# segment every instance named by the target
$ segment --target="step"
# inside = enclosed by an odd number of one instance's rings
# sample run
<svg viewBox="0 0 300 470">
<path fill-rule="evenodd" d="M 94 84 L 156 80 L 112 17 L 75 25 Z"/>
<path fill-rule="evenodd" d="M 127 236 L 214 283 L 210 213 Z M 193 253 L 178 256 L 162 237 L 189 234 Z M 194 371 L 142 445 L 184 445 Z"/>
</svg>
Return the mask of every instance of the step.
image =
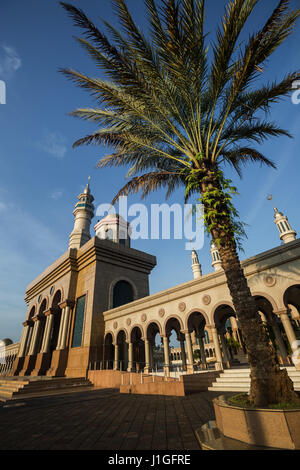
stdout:
<svg viewBox="0 0 300 470">
<path fill-rule="evenodd" d="M 9 384 L 17 384 L 24 385 L 29 383 L 29 381 L 27 380 L 10 380 L 6 378 L 4 379 L 0 379 L 0 385 L 4 383 Z"/>
<path fill-rule="evenodd" d="M 235 368 L 233 369 L 225 369 L 212 385 L 207 390 L 214 391 L 249 391 L 251 382 L 250 375 L 250 368 Z M 295 391 L 300 391 L 300 372 L 295 369 L 292 365 L 291 367 L 281 367 L 281 369 L 286 369 L 290 378 L 293 382 Z"/>
<path fill-rule="evenodd" d="M 214 383 L 233 383 L 237 384 L 241 383 L 250 384 L 250 378 L 232 378 L 218 377 Z"/>
<path fill-rule="evenodd" d="M 217 392 L 221 391 L 236 392 L 249 392 L 249 387 L 247 386 L 243 387 L 242 385 L 241 387 L 235 386 L 223 386 L 217 387 L 214 385 L 215 386 L 208 387 L 208 391 L 212 391 Z"/>
<path fill-rule="evenodd" d="M 241 379 L 250 379 L 250 375 L 248 374 L 221 374 L 221 377 L 225 377 L 224 378 L 229 380 L 230 379 L 238 380 Z"/>
<path fill-rule="evenodd" d="M 90 381 L 84 380 L 79 381 L 70 383 L 66 382 L 62 383 L 53 382 L 55 383 L 37 382 L 29 385 L 19 390 L 19 394 L 35 393 L 39 391 L 56 390 L 61 390 L 65 388 L 87 387 L 92 385 Z"/>
<path fill-rule="evenodd" d="M 16 385 L 0 384 L 0 390 L 8 390 L 17 391 L 23 388 L 25 386 L 21 385 L 20 386 Z"/>
<path fill-rule="evenodd" d="M 250 370 L 248 369 L 225 369 L 223 372 L 224 374 L 229 375 L 248 375 L 250 374 Z"/>
<path fill-rule="evenodd" d="M 60 378 L 54 378 L 51 377 L 39 380 L 28 378 L 28 380 L 6 380 L 1 383 L 0 381 L 0 401 L 5 401 L 9 399 L 15 399 L 20 396 L 24 397 L 24 395 L 29 396 L 29 395 L 36 396 L 47 394 L 53 394 L 61 392 L 87 389 L 88 387 L 93 388 L 92 382 L 85 378 L 68 378 L 64 377 Z"/>
</svg>

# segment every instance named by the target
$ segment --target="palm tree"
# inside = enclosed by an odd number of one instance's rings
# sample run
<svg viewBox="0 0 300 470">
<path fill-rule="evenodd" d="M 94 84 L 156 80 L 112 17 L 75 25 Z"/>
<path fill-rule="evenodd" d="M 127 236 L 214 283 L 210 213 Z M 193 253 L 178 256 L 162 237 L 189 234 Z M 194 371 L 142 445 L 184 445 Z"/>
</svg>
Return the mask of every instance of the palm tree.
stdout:
<svg viewBox="0 0 300 470">
<path fill-rule="evenodd" d="M 95 132 L 75 142 L 74 147 L 85 144 L 105 144 L 113 147 L 113 152 L 99 161 L 98 167 L 129 165 L 129 181 L 114 198 L 114 203 L 120 196 L 141 191 L 143 197 L 162 187 L 167 188 L 167 196 L 178 186 L 184 186 L 186 199 L 197 193 L 203 205 L 205 226 L 218 247 L 228 285 L 245 340 L 251 371 L 250 401 L 257 406 L 295 399 L 294 387 L 285 370 L 281 371 L 276 364 L 274 351 L 270 346 L 254 300 L 251 295 L 237 252 L 237 237 L 240 227 L 235 210 L 231 202 L 232 185 L 224 176 L 224 167 L 229 164 L 241 175 L 242 166 L 250 161 L 275 167 L 274 163 L 254 147 L 270 137 L 291 135 L 266 118 L 272 104 L 277 103 L 291 91 L 293 82 L 299 78 L 299 73 L 289 73 L 280 82 L 262 83 L 264 64 L 281 43 L 291 35 L 300 10 L 290 10 L 289 0 L 281 0 L 262 28 L 240 44 L 239 38 L 258 0 L 229 0 L 211 49 L 206 46 L 207 36 L 204 31 L 205 0 L 161 0 L 159 7 L 154 0 L 145 0 L 150 29 L 148 38 L 144 36 L 135 23 L 124 0 L 111 0 L 120 22 L 120 30 L 105 21 L 106 35 L 96 27 L 83 11 L 63 2 L 62 6 L 83 31 L 83 36 L 78 41 L 109 79 L 92 78 L 70 68 L 61 71 L 79 86 L 89 91 L 98 103 L 94 109 L 78 109 L 70 115 L 94 122 L 98 128 Z"/>
</svg>

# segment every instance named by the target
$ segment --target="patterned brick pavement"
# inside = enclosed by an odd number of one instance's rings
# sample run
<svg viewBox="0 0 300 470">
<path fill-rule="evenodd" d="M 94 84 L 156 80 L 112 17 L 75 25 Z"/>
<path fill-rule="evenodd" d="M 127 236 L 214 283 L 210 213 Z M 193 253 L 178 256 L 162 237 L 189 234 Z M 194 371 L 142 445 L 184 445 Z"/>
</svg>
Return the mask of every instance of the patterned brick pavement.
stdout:
<svg viewBox="0 0 300 470">
<path fill-rule="evenodd" d="M 0 406 L 0 450 L 7 450 L 132 450 L 195 450 L 200 448 L 195 436 L 195 430 L 205 423 L 214 418 L 212 400 L 217 394 L 210 392 L 203 392 L 184 397 L 149 396 L 120 394 L 117 390 L 110 389 L 79 392 L 68 395 L 36 398 L 15 401 L 5 406 Z"/>
</svg>

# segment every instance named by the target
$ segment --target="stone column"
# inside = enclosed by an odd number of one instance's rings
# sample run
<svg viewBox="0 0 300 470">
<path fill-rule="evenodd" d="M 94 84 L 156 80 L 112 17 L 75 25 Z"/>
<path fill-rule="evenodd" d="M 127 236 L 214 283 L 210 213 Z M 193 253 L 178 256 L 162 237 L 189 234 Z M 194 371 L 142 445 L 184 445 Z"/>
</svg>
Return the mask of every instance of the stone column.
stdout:
<svg viewBox="0 0 300 470">
<path fill-rule="evenodd" d="M 40 319 L 39 315 L 37 315 L 32 318 L 32 319 L 34 322 L 33 332 L 31 342 L 29 351 L 29 355 L 34 355 L 36 352 L 37 345 L 40 328 L 41 322 L 40 324 Z"/>
<path fill-rule="evenodd" d="M 71 311 L 74 305 L 74 301 L 67 300 L 59 304 L 59 305 L 62 310 L 60 325 L 60 328 L 58 340 L 57 349 L 62 350 L 66 349 L 70 322 L 71 312 Z"/>
<path fill-rule="evenodd" d="M 216 358 L 216 362 L 215 366 L 216 370 L 223 370 L 222 357 L 219 341 L 218 334 L 217 330 L 215 326 L 211 326 L 212 337 L 215 350 Z"/>
<path fill-rule="evenodd" d="M 56 350 L 60 350 L 64 348 L 61 347 L 63 331 L 64 327 L 65 319 L 65 307 L 63 307 L 61 312 L 61 316 L 59 330 L 57 342 Z"/>
<path fill-rule="evenodd" d="M 130 342 L 128 345 L 128 366 L 127 371 L 130 372 L 132 371 L 133 365 L 133 343 Z"/>
<path fill-rule="evenodd" d="M 28 321 L 27 321 L 23 323 L 24 326 L 22 336 L 19 350 L 18 357 L 23 357 L 25 354 L 29 333 L 30 327 L 30 325 Z"/>
<path fill-rule="evenodd" d="M 150 340 L 149 345 L 149 354 L 150 370 L 151 368 L 153 372 L 154 365 L 153 360 L 153 351 L 154 345 Z"/>
<path fill-rule="evenodd" d="M 270 319 L 270 324 L 273 330 L 279 349 L 279 353 L 282 359 L 283 365 L 288 365 L 289 363 L 287 350 L 282 337 L 281 334 L 278 324 L 277 324 L 275 319 Z"/>
<path fill-rule="evenodd" d="M 292 318 L 296 323 L 299 327 L 300 323 L 300 316 L 297 308 L 293 305 L 289 304 L 288 307 L 291 312 Z"/>
<path fill-rule="evenodd" d="M 42 352 L 46 353 L 49 352 L 51 336 L 52 327 L 54 318 L 53 313 L 51 313 L 51 309 L 48 310 L 44 312 L 44 314 L 46 317 L 46 322 L 44 335 L 44 339 L 42 347 Z"/>
<path fill-rule="evenodd" d="M 182 365 L 182 370 L 185 371 L 187 370 L 186 354 L 185 349 L 184 340 L 180 334 L 179 340 L 180 342 L 181 351 Z"/>
<path fill-rule="evenodd" d="M 237 321 L 235 317 L 230 317 L 230 321 L 232 329 L 232 334 L 234 339 L 240 344 L 240 345 L 242 349 L 242 343 L 239 332 Z"/>
<path fill-rule="evenodd" d="M 207 369 L 207 365 L 205 352 L 204 343 L 203 344 L 204 338 L 200 336 L 199 335 L 198 340 L 199 340 L 200 352 L 202 368 L 205 369 Z"/>
<path fill-rule="evenodd" d="M 223 356 L 224 361 L 228 369 L 229 367 L 230 369 L 230 359 L 226 343 L 223 333 L 220 333 L 219 337 L 220 337 L 221 344 L 222 348 Z"/>
<path fill-rule="evenodd" d="M 66 349 L 68 336 L 69 329 L 70 317 L 71 307 L 67 306 L 66 305 L 65 309 L 63 326 L 61 339 L 60 348 L 62 350 Z"/>
<path fill-rule="evenodd" d="M 149 340 L 145 339 L 144 341 L 145 353 L 145 365 L 144 372 L 147 373 L 149 372 L 150 362 L 150 357 L 149 344 Z"/>
<path fill-rule="evenodd" d="M 181 332 L 185 334 L 185 336 L 187 347 L 188 363 L 187 367 L 188 373 L 193 374 L 194 370 L 193 365 L 193 352 L 190 334 L 187 330 Z"/>
<path fill-rule="evenodd" d="M 169 377 L 170 375 L 170 367 L 169 348 L 169 340 L 168 336 L 162 336 L 163 340 L 164 354 L 164 371 L 166 376 Z"/>
<path fill-rule="evenodd" d="M 294 353 L 298 350 L 298 346 L 296 337 L 292 325 L 288 316 L 288 310 L 285 310 L 287 309 L 279 311 L 273 313 L 275 313 L 280 317 L 289 342 L 293 353 Z M 296 369 L 300 371 L 300 361 L 298 364 L 294 364 Z"/>
<path fill-rule="evenodd" d="M 112 369 L 117 370 L 118 370 L 119 351 L 119 345 L 116 343 L 114 346 L 114 368 Z"/>
</svg>

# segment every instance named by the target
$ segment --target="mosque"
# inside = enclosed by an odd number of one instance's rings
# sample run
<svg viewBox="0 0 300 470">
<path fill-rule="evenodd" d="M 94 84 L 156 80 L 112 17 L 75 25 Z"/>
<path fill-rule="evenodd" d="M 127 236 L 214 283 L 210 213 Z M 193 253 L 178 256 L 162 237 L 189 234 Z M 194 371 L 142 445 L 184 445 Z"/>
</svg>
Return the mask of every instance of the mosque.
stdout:
<svg viewBox="0 0 300 470">
<path fill-rule="evenodd" d="M 131 247 L 129 224 L 118 215 L 108 215 L 95 224 L 95 236 L 91 237 L 90 230 L 91 221 L 94 216 L 93 198 L 89 183 L 78 197 L 73 214 L 75 218 L 73 230 L 70 235 L 68 250 L 27 286 L 25 297 L 27 310 L 20 342 L 13 344 L 7 338 L 3 343 L 7 360 L 0 362 L 0 374 L 18 376 L 86 377 L 89 370 L 108 369 L 132 372 L 141 370 L 145 373 L 162 371 L 168 377 L 174 369 L 186 374 L 193 374 L 198 370 L 213 369 L 219 371 L 247 361 L 243 338 L 230 296 L 217 248 L 211 243 L 211 251 L 213 272 L 203 275 L 196 250 L 191 251 L 191 264 L 193 279 L 149 296 L 149 276 L 156 263 L 156 257 Z M 263 321 L 276 350 L 278 363 L 291 366 L 297 352 L 300 324 L 300 242 L 285 215 L 274 207 L 274 220 L 281 242 L 279 246 L 242 261 L 243 268 Z M 170 337 L 175 331 L 178 347 L 171 346 Z M 295 369 L 300 369 L 299 364 L 295 361 Z"/>
</svg>

